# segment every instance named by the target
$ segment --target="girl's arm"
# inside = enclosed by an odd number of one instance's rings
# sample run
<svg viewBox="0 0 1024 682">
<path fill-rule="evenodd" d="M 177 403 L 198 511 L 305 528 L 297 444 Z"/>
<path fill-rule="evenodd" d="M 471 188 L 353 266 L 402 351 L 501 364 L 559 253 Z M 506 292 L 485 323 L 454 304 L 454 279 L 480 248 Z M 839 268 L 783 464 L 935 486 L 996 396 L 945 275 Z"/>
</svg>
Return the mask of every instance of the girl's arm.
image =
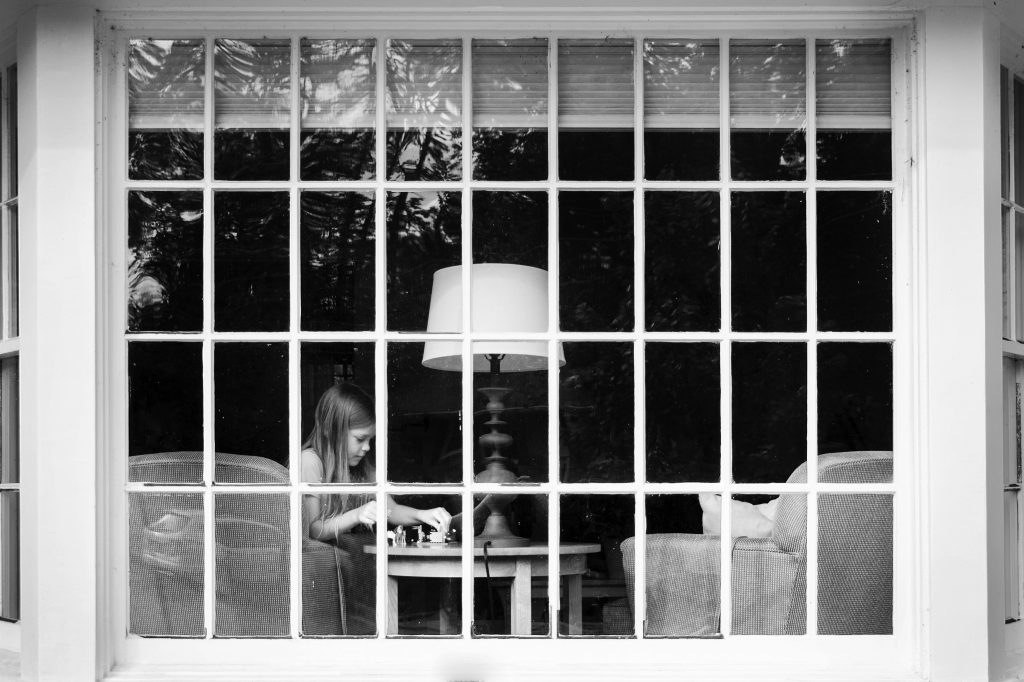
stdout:
<svg viewBox="0 0 1024 682">
<path fill-rule="evenodd" d="M 388 494 L 387 499 L 387 521 L 389 525 L 401 525 L 405 526 L 419 524 L 427 524 L 439 530 L 443 533 L 447 533 L 452 517 L 450 513 L 442 507 L 421 510 L 398 503 Z"/>
<path fill-rule="evenodd" d="M 371 502 L 338 515 L 324 519 L 320 517 L 321 501 L 318 495 L 305 495 L 303 504 L 306 519 L 312 519 L 309 528 L 309 534 L 311 538 L 319 540 L 329 540 L 336 539 L 338 535 L 351 532 L 355 527 L 361 524 L 373 524 L 376 519 L 376 502 Z"/>
</svg>

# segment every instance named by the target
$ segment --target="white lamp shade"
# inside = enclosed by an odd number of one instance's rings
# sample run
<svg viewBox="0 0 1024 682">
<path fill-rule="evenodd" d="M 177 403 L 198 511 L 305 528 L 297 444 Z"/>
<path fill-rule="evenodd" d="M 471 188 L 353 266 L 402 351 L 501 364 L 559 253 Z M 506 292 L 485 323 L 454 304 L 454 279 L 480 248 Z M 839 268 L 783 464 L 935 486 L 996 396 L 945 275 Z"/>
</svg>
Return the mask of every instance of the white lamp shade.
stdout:
<svg viewBox="0 0 1024 682">
<path fill-rule="evenodd" d="M 472 331 L 492 333 L 544 333 L 548 328 L 547 272 L 538 268 L 508 264 L 474 264 L 471 269 Z M 501 372 L 536 371 L 547 368 L 548 343 L 542 340 L 530 341 L 489 340 L 473 342 L 473 372 L 489 372 L 490 364 L 485 356 L 492 354 L 504 355 L 501 365 Z M 435 271 L 427 327 L 429 333 L 462 333 L 462 266 L 454 266 Z M 428 368 L 450 371 L 461 371 L 461 341 L 438 340 L 425 342 L 422 364 Z M 559 364 L 565 364 L 564 356 L 559 343 Z"/>
</svg>

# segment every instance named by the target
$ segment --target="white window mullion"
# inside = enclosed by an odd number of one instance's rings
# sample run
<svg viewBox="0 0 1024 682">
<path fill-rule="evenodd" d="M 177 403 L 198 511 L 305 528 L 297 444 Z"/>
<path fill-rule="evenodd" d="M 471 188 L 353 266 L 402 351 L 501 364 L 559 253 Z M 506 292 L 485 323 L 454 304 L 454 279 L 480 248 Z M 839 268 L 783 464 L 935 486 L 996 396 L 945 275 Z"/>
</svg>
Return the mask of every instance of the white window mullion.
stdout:
<svg viewBox="0 0 1024 682">
<path fill-rule="evenodd" d="M 731 443 L 731 426 L 733 418 L 732 403 L 732 341 L 724 340 L 719 344 L 720 378 L 721 463 L 720 482 L 722 490 L 720 541 L 720 577 L 721 581 L 720 614 L 720 632 L 727 636 L 731 631 L 731 560 L 732 556 L 731 511 L 732 505 L 728 503 L 731 498 L 733 478 L 732 473 L 732 465 L 733 455 Z"/>
<path fill-rule="evenodd" d="M 292 124 L 289 130 L 290 141 L 289 242 L 289 267 L 290 287 L 288 361 L 289 410 L 288 427 L 289 436 L 288 457 L 289 480 L 293 489 L 289 490 L 290 565 L 291 569 L 290 592 L 290 628 L 292 637 L 300 636 L 302 629 L 302 611 L 301 607 L 302 585 L 303 536 L 302 499 L 295 486 L 301 479 L 300 445 L 301 441 L 301 346 L 295 335 L 300 328 L 301 282 L 301 255 L 300 242 L 301 220 L 301 194 L 298 188 L 300 161 L 301 96 L 300 79 L 300 38 L 293 35 L 290 48 L 290 103 Z"/>
<path fill-rule="evenodd" d="M 547 136 L 548 168 L 546 187 L 548 202 L 548 304 L 549 359 L 549 400 L 555 400 L 552 405 L 558 405 L 557 398 L 560 392 L 560 370 L 558 366 L 558 348 L 562 340 L 559 324 L 559 227 L 558 158 L 558 114 L 559 110 L 558 69 L 558 38 L 550 34 L 547 43 L 548 54 L 547 111 Z M 553 407 L 549 419 L 549 455 L 548 478 L 551 491 L 548 495 L 548 546 L 558 548 L 560 541 L 560 492 L 561 488 L 560 449 L 561 438 L 558 428 L 558 414 Z M 560 602 L 560 579 L 549 578 L 547 591 L 549 631 L 553 638 L 557 638 L 558 631 Z M 559 576 L 559 558 L 553 551 L 548 554 L 548 576 Z"/>
<path fill-rule="evenodd" d="M 462 377 L 463 455 L 464 483 L 468 486 L 474 479 L 474 423 L 475 419 L 474 408 L 472 326 L 472 300 L 475 293 L 472 289 L 473 249 L 473 216 L 470 183 L 472 168 L 472 42 L 468 36 L 462 39 L 462 121 L 462 176 L 460 192 L 461 207 L 462 319 L 461 328 L 465 333 L 462 343 Z M 474 538 L 477 530 L 472 526 L 472 506 L 462 508 L 465 528 L 471 529 L 464 536 L 462 548 L 461 612 L 462 618 L 461 634 L 463 638 L 470 638 L 475 614 L 474 601 Z"/>
<path fill-rule="evenodd" d="M 212 187 L 214 163 L 214 111 L 215 41 L 212 36 L 205 39 L 204 65 L 205 71 L 204 105 L 203 186 L 204 211 L 203 218 L 204 235 L 203 280 L 203 380 L 204 448 L 203 468 L 204 568 L 204 612 L 205 638 L 211 639 L 215 630 L 215 553 L 216 549 L 213 483 L 215 476 L 215 453 L 214 430 L 216 422 L 214 399 L 214 352 L 211 335 L 214 328 L 214 258 L 215 250 L 214 195 Z"/>
<path fill-rule="evenodd" d="M 720 540 L 720 632 L 727 636 L 732 630 L 731 616 L 732 610 L 731 569 L 732 548 L 731 535 L 731 485 L 733 481 L 732 470 L 732 362 L 732 322 L 731 280 L 732 274 L 731 251 L 731 202 L 733 182 L 731 178 L 730 67 L 731 42 L 729 36 L 722 36 L 720 44 L 719 90 L 720 164 L 720 244 L 721 338 L 719 342 L 720 382 L 720 482 L 723 486 L 722 493 Z"/>
<path fill-rule="evenodd" d="M 213 343 L 208 339 L 203 342 L 203 386 L 204 442 L 203 475 L 204 485 L 202 492 L 203 497 L 204 539 L 204 595 L 203 604 L 204 612 L 205 636 L 208 640 L 213 637 L 215 612 L 215 534 L 214 496 L 212 483 L 215 475 L 214 458 L 214 427 L 216 418 L 214 405 L 213 384 Z"/>
</svg>

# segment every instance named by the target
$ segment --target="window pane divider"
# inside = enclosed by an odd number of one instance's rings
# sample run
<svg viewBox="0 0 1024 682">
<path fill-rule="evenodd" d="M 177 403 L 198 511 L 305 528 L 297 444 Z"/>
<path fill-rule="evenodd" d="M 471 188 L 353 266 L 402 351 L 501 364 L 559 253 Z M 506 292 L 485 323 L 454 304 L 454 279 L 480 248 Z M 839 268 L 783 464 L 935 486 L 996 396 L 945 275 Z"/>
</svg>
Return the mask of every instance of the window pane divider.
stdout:
<svg viewBox="0 0 1024 682">
<path fill-rule="evenodd" d="M 720 420 L 720 467 L 719 480 L 724 484 L 719 547 L 720 557 L 719 584 L 720 596 L 719 635 L 728 635 L 732 630 L 731 546 L 731 505 L 723 503 L 730 497 L 730 485 L 733 481 L 732 470 L 733 453 L 732 448 L 732 342 L 732 304 L 731 279 L 732 275 L 731 240 L 731 146 L 730 123 L 730 37 L 724 36 L 720 38 L 719 59 L 719 123 L 720 183 L 720 246 L 721 334 L 709 336 L 709 340 L 719 340 Z"/>
<path fill-rule="evenodd" d="M 461 209 L 461 277 L 462 315 L 461 328 L 465 334 L 462 340 L 462 370 L 461 374 L 462 400 L 463 482 L 468 485 L 474 478 L 474 447 L 475 423 L 472 325 L 472 302 L 474 294 L 471 287 L 473 259 L 473 205 L 470 187 L 472 175 L 472 44 L 468 36 L 461 39 L 461 124 L 462 140 L 460 197 Z M 474 551 L 476 529 L 472 527 L 472 507 L 462 509 L 472 529 L 472 535 L 466 534 L 462 543 L 460 597 L 462 606 L 460 634 L 464 638 L 471 638 L 475 612 L 474 595 Z"/>
<path fill-rule="evenodd" d="M 642 637 L 646 628 L 646 508 L 643 482 L 646 482 L 646 418 L 645 414 L 646 358 L 645 232 L 645 191 L 644 187 L 645 169 L 645 88 L 644 39 L 638 36 L 635 40 L 633 50 L 634 111 L 633 116 L 634 148 L 633 234 L 634 238 L 633 298 L 634 316 L 634 328 L 641 336 L 633 341 L 633 379 L 634 480 L 641 485 L 634 493 L 634 607 L 633 611 L 634 635 Z"/>
<path fill-rule="evenodd" d="M 288 397 L 288 471 L 290 486 L 288 493 L 290 564 L 289 597 L 289 621 L 291 638 L 300 637 L 302 629 L 302 562 L 303 528 L 301 491 L 295 488 L 301 477 L 301 356 L 301 345 L 295 334 L 300 328 L 301 282 L 301 190 L 293 187 L 289 192 L 289 290 Z M 297 38 L 290 41 L 289 107 L 291 124 L 289 128 L 289 178 L 295 180 L 300 177 L 301 159 L 301 39 Z"/>
<path fill-rule="evenodd" d="M 214 455 L 215 451 L 214 432 L 216 420 L 213 390 L 213 343 L 209 337 L 204 337 L 202 350 L 203 378 L 202 392 L 204 421 L 203 438 L 204 459 L 203 464 L 204 572 L 203 589 L 204 630 L 206 639 L 212 639 L 215 628 L 215 504 L 212 485 L 215 475 Z M 215 41 L 211 35 L 205 39 L 204 56 L 205 85 L 204 90 L 203 201 L 203 242 L 204 248 L 203 267 L 203 329 L 207 334 L 213 330 L 214 291 L 213 284 L 214 235 L 213 206 L 214 195 L 211 186 L 214 164 L 213 133 L 214 113 Z"/>
<path fill-rule="evenodd" d="M 807 413 L 807 463 L 806 474 L 809 485 L 809 491 L 805 501 L 807 508 L 806 518 L 807 522 L 805 555 L 806 575 L 806 634 L 814 636 L 817 632 L 818 542 L 818 506 L 817 502 L 818 464 L 818 438 L 817 343 L 812 341 L 806 345 L 807 372 L 806 377 Z M 818 327 L 817 312 L 817 192 L 808 190 L 805 197 L 806 259 L 806 316 L 808 333 L 813 334 Z M 817 175 L 816 135 L 817 131 L 816 52 L 815 36 L 805 36 L 806 64 L 806 129 L 805 133 L 806 171 L 808 182 L 814 188 Z"/>
</svg>

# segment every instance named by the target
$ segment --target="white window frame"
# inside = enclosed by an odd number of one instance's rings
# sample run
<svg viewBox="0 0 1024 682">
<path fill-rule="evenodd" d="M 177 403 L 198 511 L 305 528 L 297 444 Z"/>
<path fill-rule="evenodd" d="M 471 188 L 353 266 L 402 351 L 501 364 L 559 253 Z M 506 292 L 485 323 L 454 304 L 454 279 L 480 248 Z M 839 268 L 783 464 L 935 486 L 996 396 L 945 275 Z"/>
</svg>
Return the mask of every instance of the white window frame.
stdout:
<svg viewBox="0 0 1024 682">
<path fill-rule="evenodd" d="M 842 17 L 842 21 L 827 14 L 815 15 L 813 21 L 803 20 L 796 31 L 792 22 L 774 16 L 770 22 L 751 19 L 736 20 L 730 17 L 701 18 L 697 23 L 683 13 L 668 13 L 656 22 L 649 16 L 640 19 L 631 15 L 585 20 L 583 29 L 579 16 L 558 15 L 533 17 L 528 21 L 514 14 L 507 15 L 506 29 L 498 33 L 482 24 L 482 30 L 473 30 L 474 22 L 456 14 L 445 18 L 443 31 L 432 30 L 421 15 L 396 17 L 365 10 L 354 19 L 341 12 L 312 19 L 308 17 L 298 20 L 253 16 L 248 19 L 219 15 L 196 23 L 174 15 L 170 21 L 154 21 L 152 15 L 118 15 L 115 30 L 100 32 L 103 78 L 99 79 L 106 123 L 104 128 L 106 141 L 103 170 L 105 180 L 106 224 L 116 227 L 101 232 L 103 263 L 122 262 L 125 224 L 125 184 L 126 94 L 122 74 L 114 65 L 123 54 L 120 47 L 129 36 L 184 38 L 209 36 L 250 37 L 274 36 L 311 37 L 383 37 L 379 29 L 386 26 L 388 37 L 532 37 L 539 34 L 552 38 L 593 37 L 611 34 L 655 38 L 685 37 L 690 38 L 796 37 L 812 41 L 817 38 L 888 37 L 892 39 L 894 58 L 893 158 L 894 180 L 876 183 L 878 188 L 893 191 L 893 288 L 894 332 L 881 335 L 880 340 L 896 339 L 894 346 L 894 449 L 898 454 L 894 462 L 894 485 L 876 487 L 883 492 L 896 490 L 894 502 L 894 634 L 889 636 L 828 637 L 811 635 L 792 637 L 729 637 L 720 642 L 684 640 L 614 640 L 600 639 L 564 642 L 557 638 L 543 641 L 474 640 L 470 642 L 458 640 L 402 640 L 400 646 L 382 638 L 375 640 L 262 640 L 230 641 L 145 639 L 126 635 L 127 559 L 127 525 L 124 499 L 126 455 L 122 435 L 126 432 L 123 401 L 126 394 L 126 377 L 119 369 L 110 373 L 102 408 L 108 416 L 103 431 L 107 436 L 100 448 L 108 475 L 101 482 L 100 494 L 108 506 L 105 525 L 107 554 L 101 560 L 110 567 L 104 574 L 117 577 L 106 582 L 107 600 L 101 601 L 100 610 L 109 609 L 110 627 L 100 635 L 109 642 L 112 661 L 123 671 L 146 670 L 153 666 L 177 666 L 184 659 L 196 665 L 229 665 L 243 670 L 252 665 L 266 671 L 268 665 L 276 666 L 292 675 L 304 670 L 311 672 L 338 670 L 339 662 L 357 678 L 361 674 L 381 674 L 384 660 L 394 666 L 388 670 L 399 677 L 427 669 L 436 670 L 462 669 L 451 662 L 473 660 L 512 659 L 505 670 L 524 676 L 548 669 L 555 659 L 580 671 L 604 672 L 624 661 L 645 661 L 651 670 L 677 676 L 683 670 L 704 670 L 738 660 L 755 661 L 767 671 L 808 671 L 813 674 L 844 667 L 846 675 L 862 673 L 867 677 L 895 670 L 914 670 L 918 664 L 907 651 L 916 651 L 920 644 L 916 615 L 923 598 L 924 585 L 913 579 L 919 572 L 920 540 L 915 530 L 916 509 L 920 501 L 916 482 L 920 463 L 914 435 L 920 428 L 920 413 L 912 406 L 911 393 L 919 370 L 911 358 L 911 345 L 918 334 L 917 325 L 922 322 L 914 315 L 913 283 L 911 275 L 918 248 L 913 239 L 912 171 L 899 160 L 910 158 L 913 142 L 909 101 L 913 84 L 911 75 L 906 81 L 899 78 L 901 74 L 914 72 L 916 66 L 911 23 L 904 15 L 891 15 L 876 19 Z M 124 306 L 123 275 L 114 267 L 103 276 L 111 285 L 103 292 L 106 311 L 101 324 L 109 340 L 104 349 L 106 367 L 124 368 L 123 314 Z M 873 183 L 829 182 L 817 181 L 814 174 L 813 151 L 809 146 L 807 180 L 784 183 L 787 189 L 799 190 L 826 187 L 835 189 L 862 188 Z M 702 183 L 665 183 L 678 189 L 696 188 L 721 191 L 725 203 L 729 195 L 722 190 L 732 188 L 756 189 L 769 183 L 722 180 Z M 642 177 L 642 82 L 638 82 L 636 100 L 638 111 L 635 146 L 637 178 Z M 659 183 L 637 181 L 622 183 L 620 188 L 634 190 L 638 226 L 644 187 L 660 187 Z M 636 343 L 637 363 L 642 363 L 642 338 L 656 340 L 658 335 L 638 333 L 600 335 L 604 338 L 619 337 Z M 727 142 L 727 72 L 722 73 L 722 126 L 723 150 Z M 637 449 L 643 448 L 643 390 L 637 388 Z M 820 333 L 799 333 L 793 339 L 808 341 L 808 363 L 814 363 L 813 339 L 827 337 Z M 808 293 L 813 292 L 814 243 L 808 243 Z M 383 227 L 382 184 L 370 183 L 377 191 L 378 230 Z M 813 483 L 806 486 L 809 509 L 815 509 L 816 492 L 827 488 Z M 378 370 L 383 364 L 382 344 L 378 350 L 377 394 L 383 395 L 384 372 Z M 557 409 L 557 375 L 551 374 L 549 389 L 553 410 Z M 808 201 L 808 236 L 813 239 L 814 202 Z M 643 239 L 636 233 L 636 263 L 643 263 Z M 637 549 L 636 575 L 644 575 L 643 550 Z M 701 489 L 722 489 L 722 485 L 686 485 L 687 493 Z M 808 97 L 808 130 L 814 127 L 813 101 Z M 469 675 L 497 669 L 468 664 Z M 572 182 L 557 182 L 552 179 L 547 183 L 550 188 L 572 188 Z M 384 241 L 378 239 L 378 273 L 382 269 Z M 464 375 L 464 396 L 471 396 L 471 374 Z M 637 329 L 642 329 L 643 305 L 636 305 Z M 557 116 L 557 98 L 549 100 L 549 117 Z M 729 552 L 723 548 L 723 575 L 728 575 Z M 723 233 L 728 231 L 728 203 L 722 215 Z M 813 90 L 813 62 L 808 67 L 809 95 Z M 451 183 L 453 190 L 467 190 L 471 182 Z M 813 631 L 815 621 L 813 609 L 808 612 L 808 630 Z M 299 184 L 295 179 L 272 186 L 294 188 Z M 722 607 L 724 621 L 728 618 L 728 589 Z M 378 316 L 383 314 L 383 292 L 378 291 Z M 642 301 L 643 281 L 638 281 L 636 302 Z M 816 536 L 815 521 L 809 521 L 808 537 Z M 725 485 L 729 492 L 748 492 L 740 486 Z M 383 163 L 382 140 L 378 140 L 378 164 Z M 207 506 L 207 528 L 212 530 L 212 510 Z M 462 114 L 465 120 L 471 120 L 468 100 Z M 809 295 L 808 316 L 813 326 L 814 313 Z M 562 484 L 556 490 L 574 492 L 574 486 Z M 809 390 L 810 420 L 816 413 Z M 195 185 L 208 188 L 212 183 L 209 177 Z M 232 187 L 250 187 L 260 183 L 232 183 Z M 728 506 L 724 506 L 723 524 L 729 524 Z M 160 182 L 161 188 L 190 184 Z M 293 286 L 292 316 L 298 314 Z M 204 402 L 209 406 L 209 388 L 204 386 Z M 612 186 L 619 183 L 587 183 L 588 188 L 598 185 Z M 815 585 L 813 568 L 808 577 L 808 585 Z M 723 335 L 709 333 L 708 340 L 719 340 Z M 463 492 L 464 505 L 471 500 L 471 493 Z M 293 624 L 297 619 L 297 603 L 293 603 Z M 652 489 L 638 484 L 632 487 L 637 491 Z M 386 424 L 381 423 L 378 433 L 386 435 Z M 464 140 L 464 158 L 468 157 L 468 140 Z M 557 157 L 549 153 L 549 164 L 556 164 Z M 212 563 L 212 553 L 208 542 L 207 561 Z M 402 335 L 402 340 L 417 340 L 414 335 Z M 469 240 L 464 243 L 464 261 L 469 262 L 466 252 Z M 572 340 L 573 334 L 561 334 L 559 338 Z M 636 613 L 639 631 L 643 613 Z M 548 243 L 553 255 L 558 243 Z M 557 211 L 555 202 L 550 200 L 550 211 Z M 395 651 L 401 648 L 401 660 L 396 660 Z M 378 118 L 384 117 L 383 107 L 378 107 Z M 557 315 L 557 306 L 550 306 L 552 316 Z M 292 405 L 297 406 L 297 395 L 291 395 Z M 642 280 L 642 268 L 637 266 L 638 279 Z M 864 492 L 876 491 L 875 487 L 865 486 Z M 503 187 L 514 187 L 515 183 L 499 183 Z M 644 464 L 641 456 L 637 461 L 638 470 Z M 722 164 L 727 165 L 728 157 L 723 153 Z M 385 333 L 378 338 L 398 338 Z M 643 480 L 642 471 L 637 471 L 637 480 Z M 378 594 L 387 594 L 378 583 Z M 297 530 L 297 521 L 293 520 L 293 535 Z M 293 572 L 299 557 L 293 556 Z M 541 32 L 530 26 L 551 29 Z M 207 61 L 212 62 L 213 54 L 208 52 Z M 650 25 L 658 26 L 657 31 L 651 32 Z M 412 190 L 416 183 L 404 183 Z M 298 220 L 293 207 L 292 221 Z M 557 518 L 548 521 L 554 528 Z M 781 183 L 772 181 L 771 186 L 778 187 Z M 774 341 L 777 335 L 764 335 Z M 205 116 L 212 116 L 209 105 Z M 294 145 L 297 126 L 293 126 Z M 553 229 L 548 239 L 555 240 Z M 133 182 L 133 187 L 146 184 Z M 293 483 L 298 481 L 293 470 Z M 551 438 L 556 436 L 552 425 Z M 212 218 L 207 210 L 207 222 Z M 590 488 L 580 485 L 580 491 Z M 728 278 L 726 266 L 723 277 Z M 759 335 L 750 335 L 752 341 Z"/>
</svg>

